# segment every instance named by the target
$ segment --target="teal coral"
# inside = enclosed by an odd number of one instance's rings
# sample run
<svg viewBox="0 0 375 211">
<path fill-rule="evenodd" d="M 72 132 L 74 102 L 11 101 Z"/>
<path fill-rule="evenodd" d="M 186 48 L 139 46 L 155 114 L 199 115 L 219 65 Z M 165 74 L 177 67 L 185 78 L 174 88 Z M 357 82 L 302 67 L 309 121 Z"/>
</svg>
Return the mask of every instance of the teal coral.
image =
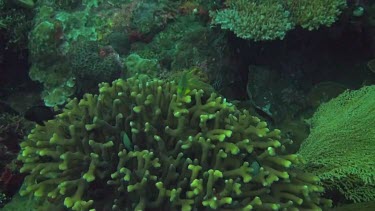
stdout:
<svg viewBox="0 0 375 211">
<path fill-rule="evenodd" d="M 53 106 L 64 104 L 70 96 L 74 95 L 78 91 L 86 92 L 89 88 L 94 87 L 100 82 L 113 80 L 121 75 L 122 65 L 116 52 L 112 52 L 99 57 L 99 45 L 102 46 L 108 45 L 101 42 L 111 31 L 111 26 L 110 21 L 105 14 L 98 14 L 95 9 L 101 1 L 57 0 L 53 2 L 40 0 L 36 6 L 36 16 L 34 20 L 35 25 L 29 36 L 29 46 L 30 60 L 33 65 L 29 75 L 32 80 L 40 82 L 44 89 L 42 97 L 46 105 Z M 82 5 L 69 13 L 65 11 L 61 10 L 60 6 L 72 8 L 82 3 Z M 86 47 L 95 42 L 96 46 L 90 48 Z"/>
<path fill-rule="evenodd" d="M 133 76 L 137 74 L 146 74 L 151 76 L 156 76 L 159 71 L 160 73 L 160 67 L 159 63 L 157 59 L 149 59 L 143 58 L 137 54 L 133 53 L 129 55 L 126 58 L 124 63 L 127 70 L 127 74 L 130 76 Z"/>
<path fill-rule="evenodd" d="M 60 64 L 54 64 L 49 66 L 47 69 L 54 73 L 49 74 L 45 74 L 47 67 L 41 67 L 37 65 L 32 65 L 29 72 L 29 75 L 32 80 L 40 82 L 44 84 L 44 89 L 41 94 L 44 101 L 45 105 L 51 107 L 64 104 L 71 95 L 75 93 L 76 90 L 75 85 L 75 81 L 70 72 L 68 67 L 66 63 Z"/>
<path fill-rule="evenodd" d="M 356 202 L 371 201 L 375 201 L 375 138 L 375 109 L 375 86 L 368 86 L 356 91 L 347 91 L 325 104 L 321 105 L 311 120 L 312 128 L 311 133 L 307 139 L 303 144 L 299 152 L 306 160 L 307 164 L 304 168 L 308 171 L 317 175 L 321 180 L 326 189 L 332 191 L 339 193 L 348 200 Z"/>
<path fill-rule="evenodd" d="M 224 70 L 225 68 L 223 64 L 228 55 L 228 51 L 226 47 L 226 43 L 225 36 L 219 32 L 214 31 L 194 18 L 194 16 L 178 16 L 172 23 L 168 24 L 164 30 L 157 34 L 149 44 L 145 45 L 137 45 L 133 52 L 139 55 L 141 58 L 153 60 L 157 60 L 162 70 L 165 69 L 171 70 L 172 73 L 183 69 L 190 69 L 192 66 L 197 67 L 205 71 L 218 74 Z"/>
<path fill-rule="evenodd" d="M 42 126 L 37 125 L 21 145 L 22 151 L 19 158 L 24 164 L 21 171 L 29 174 L 26 178 L 22 194 L 32 194 L 36 197 L 53 201 L 75 210 L 207 210 L 214 209 L 239 210 L 286 209 L 291 210 L 304 209 L 319 210 L 330 202 L 318 196 L 324 189 L 317 184 L 318 178 L 297 170 L 294 165 L 300 163 L 300 156 L 284 153 L 285 146 L 280 139 L 280 130 L 268 130 L 266 123 L 250 115 L 248 111 L 237 110 L 235 106 L 213 93 L 209 95 L 200 90 L 193 90 L 177 98 L 177 83 L 151 79 L 143 76 L 126 80 L 116 80 L 111 84 L 101 83 L 98 95 L 86 94 L 82 100 L 74 99 L 69 102 L 62 113 Z M 258 162 L 259 166 L 255 167 L 254 162 Z"/>
</svg>

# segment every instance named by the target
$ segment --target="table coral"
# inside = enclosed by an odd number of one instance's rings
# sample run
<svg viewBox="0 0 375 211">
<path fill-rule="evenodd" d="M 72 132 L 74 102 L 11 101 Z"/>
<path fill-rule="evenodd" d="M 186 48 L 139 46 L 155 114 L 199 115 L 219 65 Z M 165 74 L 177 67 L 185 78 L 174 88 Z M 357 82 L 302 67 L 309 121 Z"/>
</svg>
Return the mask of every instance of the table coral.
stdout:
<svg viewBox="0 0 375 211">
<path fill-rule="evenodd" d="M 309 30 L 317 29 L 321 26 L 330 26 L 336 21 L 338 17 L 341 13 L 342 9 L 346 7 L 346 0 L 333 0 L 329 1 L 323 0 L 313 0 L 315 1 L 307 0 L 286 0 L 287 9 L 290 11 L 293 22 L 300 26 Z"/>
<path fill-rule="evenodd" d="M 257 41 L 268 40 L 283 39 L 287 32 L 296 26 L 300 26 L 309 30 L 317 29 L 321 26 L 329 26 L 337 20 L 343 9 L 346 5 L 346 0 L 333 0 L 329 1 L 325 0 L 288 0 L 284 1 L 278 0 L 265 0 L 261 1 L 253 0 L 228 0 L 224 9 L 211 12 L 212 22 L 213 25 L 219 25 L 223 29 L 227 29 L 233 32 L 239 38 Z"/>
<path fill-rule="evenodd" d="M 302 145 L 299 153 L 306 159 L 307 163 L 304 167 L 304 169 L 320 177 L 322 183 L 329 191 L 334 192 L 353 202 L 375 201 L 375 143 L 375 129 L 373 126 L 375 123 L 375 86 L 369 86 L 355 91 L 347 91 L 327 103 L 320 106 L 311 120 L 311 124 L 312 128 L 309 136 Z"/>
<path fill-rule="evenodd" d="M 285 143 L 280 140 L 280 130 L 269 130 L 266 123 L 255 117 L 245 110 L 241 111 L 221 97 L 214 93 L 208 95 L 204 91 L 195 89 L 181 96 L 177 96 L 178 83 L 140 77 L 126 80 L 116 80 L 112 84 L 104 83 L 100 84 L 99 95 L 86 94 L 82 100 L 74 99 L 69 102 L 62 113 L 42 126 L 37 125 L 21 145 L 22 151 L 19 158 L 24 164 L 21 171 L 29 173 L 20 194 L 32 194 L 37 197 L 62 204 L 73 210 L 209 210 L 213 209 L 228 210 L 258 210 L 279 209 L 296 210 L 300 209 L 319 210 L 330 202 L 318 196 L 324 189 L 317 184 L 318 178 L 294 168 L 302 161 L 298 155 L 285 153 Z"/>
<path fill-rule="evenodd" d="M 245 39 L 249 39 L 257 41 L 264 40 L 282 39 L 287 34 L 285 33 L 294 27 L 289 17 L 289 12 L 284 9 L 282 4 L 273 0 L 258 1 L 238 0 L 236 1 L 230 1 L 227 8 L 223 10 L 211 13 L 212 19 L 212 24 L 216 25 L 220 25 L 222 29 L 228 29 L 234 32 L 239 37 Z"/>
</svg>

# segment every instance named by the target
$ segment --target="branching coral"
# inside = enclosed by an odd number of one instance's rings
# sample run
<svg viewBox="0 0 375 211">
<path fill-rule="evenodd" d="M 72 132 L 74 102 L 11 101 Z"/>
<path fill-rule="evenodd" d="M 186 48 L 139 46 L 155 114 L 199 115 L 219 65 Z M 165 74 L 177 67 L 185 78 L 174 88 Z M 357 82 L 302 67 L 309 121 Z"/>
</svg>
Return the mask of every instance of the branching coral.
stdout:
<svg viewBox="0 0 375 211">
<path fill-rule="evenodd" d="M 321 105 L 311 120 L 312 128 L 311 133 L 307 139 L 303 144 L 299 152 L 306 160 L 308 165 L 304 166 L 305 170 L 315 174 L 321 178 L 323 184 L 327 189 L 336 193 L 335 195 L 342 195 L 347 199 L 355 202 L 375 200 L 375 143 L 375 130 L 373 126 L 375 123 L 375 86 L 369 86 L 356 91 L 347 91 L 325 104 Z"/>
<path fill-rule="evenodd" d="M 267 40 L 281 39 L 285 36 L 286 32 L 290 30 L 296 25 L 306 28 L 310 30 L 319 28 L 321 25 L 328 26 L 335 22 L 342 9 L 346 6 L 346 0 L 333 0 L 329 1 L 325 0 L 285 0 L 261 0 L 227 0 L 227 8 L 215 12 L 211 12 L 212 24 L 219 25 L 223 29 L 228 29 L 236 34 L 237 37 L 256 41 Z"/>
<path fill-rule="evenodd" d="M 193 90 L 183 95 L 177 95 L 177 83 L 140 77 L 138 79 L 118 80 L 110 84 L 102 83 L 98 95 L 86 94 L 82 100 L 73 99 L 67 105 L 63 112 L 43 126 L 37 126 L 21 145 L 23 151 L 18 158 L 25 163 L 21 171 L 30 173 L 25 180 L 25 184 L 21 194 L 29 194 L 62 204 L 74 210 L 86 210 L 90 209 L 103 210 L 208 210 L 212 209 L 241 210 L 284 209 L 293 210 L 302 209 L 321 210 L 320 206 L 327 205 L 328 201 L 319 197 L 322 187 L 317 184 L 318 178 L 297 170 L 294 165 L 300 163 L 300 156 L 284 153 L 285 147 L 280 140 L 280 130 L 269 131 L 266 123 L 244 111 L 237 110 L 235 106 L 215 94 L 207 95 L 201 90 Z"/>
<path fill-rule="evenodd" d="M 222 29 L 228 29 L 234 32 L 239 37 L 245 39 L 251 39 L 256 41 L 263 40 L 273 40 L 279 38 L 283 38 L 288 30 L 292 29 L 293 25 L 289 18 L 289 12 L 285 10 L 281 4 L 274 0 L 257 1 L 251 0 L 252 1 L 244 0 L 237 0 L 228 2 L 228 8 L 211 14 L 213 24 L 219 24 Z"/>
<path fill-rule="evenodd" d="M 307 0 L 287 0 L 286 2 L 287 8 L 290 12 L 292 20 L 295 24 L 307 29 L 310 30 L 316 29 L 323 25 L 324 26 L 329 26 L 334 23 L 337 19 L 338 15 L 340 15 L 342 10 L 346 5 L 346 0 L 334 0 L 330 1 L 324 0 L 313 0 L 315 1 Z"/>
</svg>

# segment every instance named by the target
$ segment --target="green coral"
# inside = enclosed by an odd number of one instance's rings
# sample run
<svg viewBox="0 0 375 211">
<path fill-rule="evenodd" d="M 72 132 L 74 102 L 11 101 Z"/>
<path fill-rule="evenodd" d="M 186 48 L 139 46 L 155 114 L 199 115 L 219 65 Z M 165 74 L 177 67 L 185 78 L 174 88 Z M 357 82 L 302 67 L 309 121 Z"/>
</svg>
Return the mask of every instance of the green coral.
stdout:
<svg viewBox="0 0 375 211">
<path fill-rule="evenodd" d="M 67 65 L 67 63 L 62 63 L 60 64 L 53 64 L 48 67 L 48 70 L 52 72 L 51 74 L 45 74 L 47 67 L 39 66 L 35 64 L 31 66 L 29 73 L 30 78 L 34 81 L 37 81 L 43 83 L 44 89 L 41 95 L 44 101 L 45 105 L 52 107 L 57 105 L 61 105 L 65 103 L 70 96 L 76 92 L 75 84 L 75 80 L 70 71 L 68 70 L 70 69 Z"/>
<path fill-rule="evenodd" d="M 304 169 L 319 176 L 326 189 L 340 193 L 347 199 L 355 202 L 370 201 L 375 201 L 375 146 L 374 142 L 375 132 L 375 95 L 375 86 L 368 86 L 356 91 L 347 91 L 325 104 L 321 105 L 311 120 L 311 124 L 312 128 L 311 133 L 307 139 L 303 144 L 299 152 L 306 160 L 308 164 Z"/>
<path fill-rule="evenodd" d="M 111 31 L 111 26 L 106 14 L 99 14 L 95 9 L 101 1 L 77 0 L 65 0 L 47 1 L 41 0 L 37 5 L 35 21 L 35 25 L 30 34 L 29 49 L 30 57 L 33 67 L 30 73 L 30 78 L 41 83 L 44 89 L 42 95 L 46 105 L 51 106 L 60 105 L 66 103 L 67 98 L 75 94 L 79 91 L 83 92 L 90 91 L 93 87 L 96 89 L 98 82 L 111 81 L 120 76 L 122 69 L 122 65 L 118 55 L 115 51 L 105 52 L 101 55 L 99 55 L 100 46 L 108 45 L 101 42 Z M 73 8 L 78 6 L 71 12 L 62 11 L 60 7 L 66 7 Z"/>
<path fill-rule="evenodd" d="M 75 210 L 204 210 L 219 209 L 235 210 L 302 209 L 321 210 L 320 206 L 330 202 L 319 197 L 322 187 L 317 184 L 318 178 L 300 171 L 293 166 L 301 162 L 299 156 L 285 153 L 285 145 L 280 139 L 280 130 L 268 130 L 266 123 L 250 115 L 247 110 L 239 111 L 235 106 L 213 93 L 209 95 L 200 90 L 193 90 L 186 94 L 178 97 L 176 83 L 159 80 L 152 80 L 144 76 L 114 81 L 111 85 L 107 83 L 100 84 L 99 95 L 86 94 L 82 100 L 74 99 L 67 104 L 63 112 L 43 126 L 37 125 L 22 144 L 19 158 L 24 164 L 21 171 L 29 174 L 26 178 L 21 194 L 32 194 L 36 197 L 49 200 Z"/>
<path fill-rule="evenodd" d="M 66 10 L 71 10 L 76 8 L 80 6 L 82 6 L 82 4 L 83 0 L 54 0 L 55 6 L 61 9 Z"/>
<path fill-rule="evenodd" d="M 223 64 L 228 56 L 227 53 L 225 36 L 219 32 L 213 31 L 210 27 L 203 24 L 192 16 L 178 16 L 172 23 L 168 24 L 164 30 L 157 34 L 149 44 L 145 45 L 138 45 L 134 50 L 140 57 L 158 61 L 162 69 L 167 69 L 173 72 L 183 69 L 189 69 L 193 67 L 197 67 L 207 72 L 222 72 L 225 67 Z"/>
<path fill-rule="evenodd" d="M 124 63 L 127 70 L 129 76 L 133 76 L 137 74 L 143 74 L 152 75 L 156 76 L 159 71 L 160 71 L 160 67 L 159 63 L 157 59 L 149 59 L 143 58 L 137 54 L 133 53 L 129 55 L 126 58 Z"/>
<path fill-rule="evenodd" d="M 30 34 L 29 49 L 31 59 L 35 62 L 42 62 L 45 60 L 49 61 L 48 60 L 52 58 L 50 57 L 56 58 L 57 56 L 56 55 L 58 50 L 57 48 L 58 44 L 55 38 L 55 25 L 53 22 L 49 21 L 43 21 L 40 23 L 36 24 Z"/>
<path fill-rule="evenodd" d="M 289 14 L 280 3 L 274 0 L 257 1 L 241 0 L 234 1 L 229 1 L 228 8 L 211 14 L 213 16 L 212 23 L 220 25 L 222 29 L 228 29 L 233 32 L 239 37 L 245 39 L 251 39 L 256 41 L 263 40 L 273 40 L 278 38 L 282 39 L 285 35 L 287 31 L 293 28 L 293 25 L 290 21 Z"/>
<path fill-rule="evenodd" d="M 69 52 L 68 60 L 72 74 L 78 82 L 77 87 L 82 93 L 92 91 L 93 88 L 97 89 L 97 84 L 101 82 L 109 82 L 115 79 L 120 77 L 122 73 L 122 64 L 120 60 L 119 56 L 111 47 L 107 46 L 99 46 L 98 42 L 92 41 L 76 41 L 72 46 Z M 102 51 L 102 56 L 100 55 L 100 51 Z"/>
<path fill-rule="evenodd" d="M 293 22 L 298 25 L 309 30 L 317 29 L 321 26 L 330 26 L 336 21 L 338 16 L 340 15 L 342 10 L 346 5 L 346 0 L 333 0 L 329 1 L 323 0 L 313 0 L 315 1 L 307 0 L 287 0 L 286 2 L 287 8 L 290 12 L 291 16 Z"/>
<path fill-rule="evenodd" d="M 227 2 L 227 8 L 210 13 L 213 25 L 219 25 L 223 29 L 227 29 L 235 33 L 237 37 L 256 41 L 282 39 L 288 31 L 292 29 L 297 25 L 310 30 L 319 28 L 321 25 L 328 26 L 335 22 L 342 9 L 346 6 L 346 0 L 331 0 L 333 1 L 319 0 L 314 1 L 306 0 L 265 0 L 261 1 L 257 0 L 232 0 Z"/>
</svg>

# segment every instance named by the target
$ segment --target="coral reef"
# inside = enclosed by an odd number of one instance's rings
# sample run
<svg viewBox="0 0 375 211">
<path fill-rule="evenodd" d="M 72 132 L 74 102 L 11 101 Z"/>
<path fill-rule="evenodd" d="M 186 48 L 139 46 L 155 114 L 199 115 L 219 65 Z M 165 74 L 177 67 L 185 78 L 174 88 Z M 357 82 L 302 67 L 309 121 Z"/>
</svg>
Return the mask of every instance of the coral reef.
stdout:
<svg viewBox="0 0 375 211">
<path fill-rule="evenodd" d="M 140 57 L 137 53 L 133 53 L 129 55 L 126 58 L 124 63 L 127 70 L 127 75 L 129 76 L 133 76 L 137 74 L 146 74 L 150 76 L 157 76 L 160 71 L 160 67 L 159 63 L 157 59 L 147 59 Z"/>
<path fill-rule="evenodd" d="M 98 42 L 90 41 L 76 41 L 72 47 L 69 52 L 68 61 L 69 59 L 70 69 L 74 78 L 80 82 L 76 85 L 80 92 L 93 92 L 92 88 L 97 89 L 97 84 L 101 82 L 109 82 L 115 79 L 120 77 L 122 73 L 122 67 L 123 65 L 117 52 L 110 46 L 99 46 Z"/>
<path fill-rule="evenodd" d="M 98 1 L 85 1 L 83 6 L 69 13 L 58 8 L 74 7 L 80 4 L 80 1 L 56 1 L 57 5 L 51 2 L 43 1 L 43 3 L 38 4 L 37 13 L 34 21 L 35 25 L 30 34 L 29 48 L 30 60 L 33 64 L 30 73 L 30 78 L 43 84 L 44 89 L 42 96 L 46 105 L 51 106 L 64 104 L 68 98 L 80 90 L 87 90 L 93 86 L 96 87 L 97 83 L 105 81 L 113 81 L 115 72 L 120 72 L 121 67 L 118 56 L 115 52 L 99 55 L 101 48 L 98 46 L 106 46 L 103 40 L 107 35 L 111 33 L 112 28 L 111 20 L 102 17 L 107 17 L 109 11 L 96 12 Z M 98 73 L 101 73 L 103 77 L 98 77 Z M 92 47 L 92 42 L 97 45 Z"/>
<path fill-rule="evenodd" d="M 263 40 L 273 40 L 279 38 L 283 38 L 288 30 L 292 29 L 294 25 L 289 21 L 289 12 L 284 9 L 281 3 L 274 0 L 257 1 L 240 0 L 236 1 L 229 1 L 228 8 L 220 11 L 211 13 L 212 18 L 212 24 L 219 25 L 223 29 L 228 29 L 233 32 L 239 37 L 245 39 L 251 39 L 256 41 Z"/>
<path fill-rule="evenodd" d="M 18 7 L 10 1 L 0 0 L 0 64 L 2 63 L 1 58 L 2 57 L 4 58 L 7 51 L 15 52 L 20 54 L 20 56 L 24 54 L 27 47 L 28 39 L 28 34 L 32 26 L 32 21 L 33 13 L 30 9 L 22 8 Z"/>
<path fill-rule="evenodd" d="M 224 64 L 228 62 L 228 51 L 225 36 L 220 33 L 212 31 L 210 27 L 201 22 L 194 16 L 180 16 L 167 26 L 164 30 L 157 34 L 151 42 L 145 45 L 134 43 L 132 52 L 138 54 L 141 58 L 151 60 L 156 60 L 160 66 L 160 73 L 164 72 L 171 73 L 178 72 L 183 69 L 189 69 L 195 66 L 208 74 L 210 82 L 213 82 L 216 78 L 221 76 L 226 71 L 230 72 Z M 155 75 L 155 70 L 154 72 L 150 75 Z M 128 56 L 132 59 L 131 55 Z"/>
<path fill-rule="evenodd" d="M 47 67 L 36 65 L 32 66 L 29 71 L 29 77 L 33 80 L 38 82 L 43 83 L 44 89 L 42 92 L 42 97 L 45 105 L 52 107 L 58 105 L 64 104 L 70 96 L 74 94 L 76 90 L 75 83 L 75 79 L 72 75 L 68 63 L 56 63 Z M 52 72 L 48 74 L 45 74 L 47 70 Z"/>
<path fill-rule="evenodd" d="M 235 33 L 237 37 L 256 41 L 267 40 L 283 39 L 287 32 L 292 29 L 297 25 L 310 30 L 316 29 L 323 25 L 324 26 L 329 26 L 336 21 L 342 10 L 346 5 L 346 0 L 335 0 L 331 1 L 319 0 L 314 1 L 304 0 L 289 0 L 285 1 L 277 0 L 266 0 L 262 1 L 252 0 L 236 0 L 238 1 L 228 0 L 224 9 L 211 12 L 212 22 L 213 25 L 219 25 L 223 29 L 227 29 Z"/>
<path fill-rule="evenodd" d="M 327 103 L 321 105 L 311 120 L 311 132 L 309 136 L 302 145 L 298 153 L 306 159 L 307 163 L 303 168 L 307 171 L 313 173 L 319 177 L 327 191 L 335 192 L 338 195 L 344 196 L 340 199 L 335 199 L 336 201 L 347 200 L 354 202 L 373 201 L 375 198 L 375 162 L 375 147 L 374 143 L 375 131 L 373 126 L 375 123 L 375 86 L 368 86 L 355 91 L 347 91 Z"/>
<path fill-rule="evenodd" d="M 300 26 L 309 30 L 313 30 L 318 28 L 321 26 L 330 26 L 336 21 L 338 16 L 341 14 L 341 10 L 346 7 L 346 0 L 333 0 L 329 1 L 323 0 L 316 0 L 312 1 L 306 0 L 286 0 L 286 8 L 290 11 L 292 22 Z"/>
<path fill-rule="evenodd" d="M 75 210 L 172 210 L 209 210 L 213 209 L 230 210 L 275 210 L 279 209 L 296 210 L 300 209 L 319 210 L 331 202 L 318 196 L 324 189 L 317 184 L 318 178 L 294 168 L 302 161 L 299 155 L 284 153 L 288 143 L 281 140 L 279 130 L 269 130 L 266 123 L 253 116 L 246 110 L 240 111 L 233 105 L 214 93 L 208 94 L 201 90 L 194 89 L 188 92 L 177 94 L 184 84 L 152 79 L 142 76 L 126 80 L 116 80 L 112 84 L 104 83 L 100 84 L 99 95 L 86 94 L 82 100 L 74 99 L 67 104 L 63 112 L 42 126 L 37 125 L 21 145 L 22 151 L 18 158 L 24 163 L 21 172 L 29 173 L 20 194 L 33 194 L 35 197 L 48 200 Z"/>
</svg>

